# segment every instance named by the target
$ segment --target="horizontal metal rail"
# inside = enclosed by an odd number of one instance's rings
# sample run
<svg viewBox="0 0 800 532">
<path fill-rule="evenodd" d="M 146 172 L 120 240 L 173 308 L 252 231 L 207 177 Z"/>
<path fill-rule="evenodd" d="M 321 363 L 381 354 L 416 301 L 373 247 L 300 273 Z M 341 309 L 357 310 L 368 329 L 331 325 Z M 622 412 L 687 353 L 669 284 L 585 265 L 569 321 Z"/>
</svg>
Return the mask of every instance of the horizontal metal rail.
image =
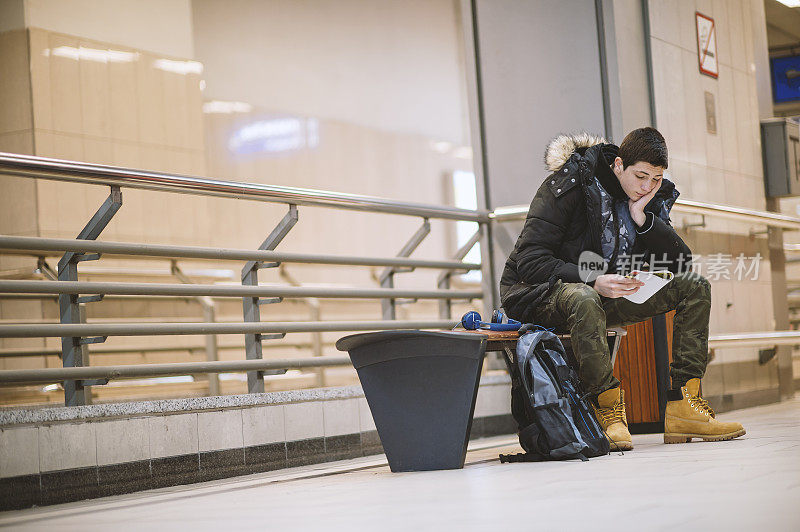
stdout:
<svg viewBox="0 0 800 532">
<path fill-rule="evenodd" d="M 5 384 L 42 383 L 55 383 L 67 380 L 86 379 L 114 379 L 130 377 L 143 377 L 198 374 L 207 373 L 240 372 L 259 370 L 272 370 L 343 366 L 351 365 L 350 357 L 345 356 L 263 360 L 220 361 L 183 363 L 147 364 L 104 366 L 11 370 L 0 371 L 0 383 Z"/>
<path fill-rule="evenodd" d="M 200 362 L 184 363 L 148 364 L 38 369 L 8 370 L 0 371 L 0 383 L 5 384 L 40 383 L 51 383 L 79 379 L 115 379 L 119 378 L 230 372 L 241 372 L 257 370 L 286 369 L 295 369 L 315 367 L 347 366 L 351 363 L 348 356 L 288 359 Z M 780 345 L 800 343 L 800 331 L 769 331 L 742 334 L 718 335 L 709 337 L 709 347 L 714 348 L 771 345 Z"/>
<path fill-rule="evenodd" d="M 64 160 L 14 154 L 0 152 L 0 174 L 23 177 L 142 189 L 189 194 L 252 200 L 288 204 L 327 207 L 351 210 L 419 216 L 432 218 L 488 222 L 488 212 L 395 201 L 388 199 L 327 191 L 253 183 L 245 183 L 203 178 Z"/>
<path fill-rule="evenodd" d="M 714 335 L 709 337 L 709 347 L 714 348 L 759 346 L 768 345 L 792 345 L 800 342 L 800 331 L 769 331 L 771 332 L 722 335 Z M 126 346 L 104 347 L 92 347 L 89 352 L 93 355 L 145 352 L 202 351 L 206 347 L 200 344 L 188 346 Z M 0 358 L 11 357 L 54 356 L 61 354 L 61 347 L 21 347 L 19 348 L 0 348 Z M 270 343 L 264 344 L 263 348 L 307 349 L 312 345 L 308 343 Z M 219 345 L 219 350 L 225 350 L 244 349 L 244 345 Z M 791 321 L 800 323 L 800 319 Z"/>
<path fill-rule="evenodd" d="M 129 243 L 74 239 L 57 239 L 0 235 L 0 249 L 29 252 L 35 256 L 37 252 L 50 251 L 95 252 L 105 255 L 160 257 L 170 258 L 248 261 L 359 266 L 393 266 L 397 267 L 466 270 L 477 270 L 481 268 L 481 264 L 447 260 L 430 260 L 395 257 L 382 258 L 293 253 L 289 252 L 199 247 Z"/>
<path fill-rule="evenodd" d="M 120 336 L 177 335 L 245 334 L 352 331 L 415 329 L 434 329 L 451 328 L 460 322 L 451 320 L 381 320 L 377 321 L 319 321 L 218 323 L 214 322 L 180 323 L 165 323 L 67 324 L 28 324 L 0 325 L 0 337 L 97 337 Z"/>
<path fill-rule="evenodd" d="M 206 350 L 205 344 L 186 345 L 128 346 L 99 347 L 95 344 L 89 350 L 89 355 L 105 355 L 151 353 L 176 352 L 186 351 L 191 352 Z M 20 347 L 18 348 L 0 348 L 0 358 L 48 356 L 61 356 L 63 350 L 59 347 Z M 302 343 L 285 343 L 267 342 L 262 345 L 263 349 L 307 350 L 311 348 L 312 344 L 308 342 Z M 244 344 L 237 344 L 226 345 L 217 345 L 217 350 L 245 350 Z M 325 342 L 323 345 L 332 346 L 334 342 Z"/>
<path fill-rule="evenodd" d="M 800 344 L 800 331 L 767 331 L 763 332 L 753 332 L 738 334 L 732 334 L 714 335 L 709 337 L 709 348 L 714 349 L 730 347 L 752 347 L 776 345 L 787 345 Z"/>
<path fill-rule="evenodd" d="M 370 299 L 393 298 L 430 299 L 462 299 L 466 300 L 483 298 L 480 290 L 449 290 L 445 289 L 421 290 L 378 288 L 348 288 L 318 287 L 223 285 L 203 285 L 136 283 L 115 283 L 107 282 L 0 280 L 0 293 L 88 294 L 143 295 L 203 296 L 262 297 L 276 297 L 299 298 L 311 297 L 328 298 L 357 298 Z"/>
<path fill-rule="evenodd" d="M 742 208 L 734 206 L 714 204 L 682 199 L 678 199 L 675 203 L 672 212 L 687 214 L 696 214 L 713 216 L 748 223 L 756 223 L 788 230 L 800 230 L 800 218 L 783 214 Z M 529 205 L 518 205 L 495 209 L 489 217 L 499 222 L 518 220 L 524 220 L 529 210 Z"/>
</svg>

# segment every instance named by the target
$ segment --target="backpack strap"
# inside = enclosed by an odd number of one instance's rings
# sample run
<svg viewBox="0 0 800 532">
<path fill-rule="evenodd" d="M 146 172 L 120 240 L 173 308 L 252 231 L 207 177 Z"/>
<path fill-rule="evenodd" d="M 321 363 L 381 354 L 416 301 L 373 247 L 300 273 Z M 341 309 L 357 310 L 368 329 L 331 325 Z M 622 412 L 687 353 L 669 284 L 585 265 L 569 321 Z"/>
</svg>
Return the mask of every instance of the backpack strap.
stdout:
<svg viewBox="0 0 800 532">
<path fill-rule="evenodd" d="M 500 454 L 499 457 L 501 463 L 529 462 L 537 462 L 548 461 L 548 458 L 541 455 L 530 453 L 518 453 L 514 454 Z"/>
</svg>

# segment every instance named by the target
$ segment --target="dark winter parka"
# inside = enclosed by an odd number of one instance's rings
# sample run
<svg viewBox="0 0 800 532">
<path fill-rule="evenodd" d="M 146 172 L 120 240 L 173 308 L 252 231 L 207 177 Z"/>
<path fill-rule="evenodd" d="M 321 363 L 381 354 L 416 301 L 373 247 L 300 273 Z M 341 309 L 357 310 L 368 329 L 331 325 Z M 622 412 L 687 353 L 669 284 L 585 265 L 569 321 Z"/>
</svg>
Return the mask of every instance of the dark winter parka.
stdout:
<svg viewBox="0 0 800 532">
<path fill-rule="evenodd" d="M 616 255 L 619 250 L 619 221 L 613 210 L 603 210 L 600 182 L 607 198 L 610 194 L 616 202 L 627 201 L 627 196 L 609 166 L 617 155 L 618 147 L 606 143 L 602 137 L 580 134 L 559 136 L 548 144 L 545 156 L 546 167 L 553 172 L 546 178 L 533 198 L 523 229 L 506 263 L 500 284 L 500 291 L 503 307 L 509 317 L 523 321 L 530 321 L 533 311 L 557 280 L 574 283 L 585 282 L 579 274 L 578 261 L 582 251 L 590 250 L 602 257 L 601 233 L 606 229 L 606 238 L 613 233 L 615 251 L 606 273 L 616 273 Z M 663 177 L 661 187 L 645 208 L 646 220 L 642 227 L 637 226 L 632 255 L 656 256 L 658 261 L 652 264 L 660 269 L 665 267 L 675 273 L 687 270 L 691 257 L 690 250 L 670 225 L 669 212 L 679 194 L 672 182 Z"/>
</svg>

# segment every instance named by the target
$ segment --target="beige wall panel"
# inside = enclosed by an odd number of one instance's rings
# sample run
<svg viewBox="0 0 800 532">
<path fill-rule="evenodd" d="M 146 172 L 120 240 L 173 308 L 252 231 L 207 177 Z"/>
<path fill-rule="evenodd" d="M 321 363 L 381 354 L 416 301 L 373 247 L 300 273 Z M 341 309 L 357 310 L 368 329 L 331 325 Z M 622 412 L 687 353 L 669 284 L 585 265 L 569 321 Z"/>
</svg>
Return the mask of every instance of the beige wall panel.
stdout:
<svg viewBox="0 0 800 532">
<path fill-rule="evenodd" d="M 0 234 L 27 236 L 36 236 L 38 229 L 37 224 L 36 181 L 32 179 L 6 176 L 0 176 Z M 33 136 L 31 130 L 23 132 L 0 134 L 0 151 L 23 154 L 33 154 Z M 7 267 L 1 261 L 7 257 L 0 255 L 0 265 Z"/>
<path fill-rule="evenodd" d="M 706 128 L 705 98 L 701 83 L 701 77 L 697 72 L 697 54 L 681 49 L 681 66 L 683 74 L 683 94 L 685 109 L 686 135 L 686 160 L 696 164 L 704 166 L 708 163 L 707 158 L 706 139 L 710 136 Z"/>
<path fill-rule="evenodd" d="M 175 148 L 189 148 L 189 127 L 188 115 L 189 111 L 187 96 L 187 81 L 185 75 L 165 71 L 163 75 L 165 141 L 166 145 Z"/>
<path fill-rule="evenodd" d="M 78 53 L 80 42 L 78 38 L 60 34 L 50 33 L 49 37 L 50 87 L 53 124 L 52 122 L 53 131 L 81 135 L 83 131 L 83 115 L 82 110 L 80 65 L 74 54 Z"/>
<path fill-rule="evenodd" d="M 139 115 L 137 85 L 137 67 L 136 62 L 125 62 L 112 62 L 107 65 L 108 72 L 109 98 L 110 134 L 115 140 L 130 142 L 139 142 Z M 136 53 L 133 49 L 118 48 L 122 51 Z"/>
<path fill-rule="evenodd" d="M 0 33 L 0 103 L 0 134 L 12 132 L 29 131 L 32 127 L 30 77 L 28 67 L 28 44 L 25 29 Z"/>
<path fill-rule="evenodd" d="M 162 146 L 166 143 L 164 88 L 164 72 L 153 67 L 154 62 L 158 57 L 148 53 L 141 53 L 136 63 L 137 71 L 137 106 L 139 114 L 139 139 L 141 143 L 153 146 Z M 159 169 L 162 162 L 157 163 L 154 167 L 149 159 L 143 162 L 151 169 Z"/>
<path fill-rule="evenodd" d="M 34 128 L 50 131 L 54 129 L 52 111 L 53 99 L 51 81 L 50 33 L 37 28 L 28 28 L 30 47 L 30 70 Z"/>
<path fill-rule="evenodd" d="M 724 3 L 727 11 L 728 32 L 731 44 L 730 52 L 731 54 L 728 64 L 734 69 L 742 71 L 748 70 L 748 66 L 746 63 L 746 46 L 745 42 L 750 38 L 750 33 L 745 34 L 745 29 L 743 19 L 742 6 L 743 0 L 736 0 Z"/>
<path fill-rule="evenodd" d="M 26 0 L 26 25 L 68 34 L 78 35 L 91 40 L 116 43 L 139 49 L 180 57 L 193 57 L 191 10 L 191 0 L 90 0 Z"/>
<path fill-rule="evenodd" d="M 5 0 L 0 3 L 0 32 L 5 32 L 11 30 L 23 29 L 25 25 L 24 0 Z"/>
<path fill-rule="evenodd" d="M 201 88 L 201 81 L 202 77 L 200 74 L 190 73 L 185 76 L 185 103 L 187 110 L 186 123 L 187 131 L 186 148 L 193 150 L 202 152 L 204 149 L 204 139 L 203 116 L 201 111 L 203 104 L 203 94 Z M 200 153 L 199 161 L 204 161 L 204 154 Z"/>
<path fill-rule="evenodd" d="M 739 164 L 738 172 L 750 176 L 755 175 L 756 162 L 751 144 L 753 139 L 752 130 L 759 127 L 758 122 L 753 120 L 757 117 L 757 101 L 751 98 L 751 94 L 748 88 L 748 84 L 753 82 L 752 77 L 739 70 L 733 70 L 733 86 L 736 105 L 735 109 L 737 120 L 737 126 L 735 130 L 737 137 Z"/>
<path fill-rule="evenodd" d="M 83 135 L 104 139 L 108 139 L 112 131 L 110 124 L 110 93 L 108 60 L 81 58 L 79 62 L 81 109 L 83 121 Z M 80 40 L 81 49 L 93 53 L 101 53 L 106 52 L 106 45 L 92 41 Z"/>
<path fill-rule="evenodd" d="M 747 86 L 750 105 L 748 106 L 750 124 L 747 132 L 749 136 L 747 143 L 752 154 L 753 167 L 751 176 L 763 181 L 764 170 L 763 165 L 761 139 L 760 121 L 758 105 L 757 81 L 755 76 L 749 76 Z"/>
<path fill-rule="evenodd" d="M 722 139 L 723 157 L 723 169 L 730 172 L 737 172 L 739 168 L 739 150 L 737 130 L 738 126 L 738 121 L 735 92 L 733 84 L 733 70 L 721 63 L 720 68 L 720 77 L 721 83 L 719 107 L 717 116 L 718 132 Z"/>
<path fill-rule="evenodd" d="M 141 149 L 138 143 L 134 143 L 127 141 L 118 141 L 116 140 L 112 142 L 112 149 L 113 165 L 118 166 L 132 168 L 138 168 L 141 164 L 141 156 L 140 151 Z"/>
<path fill-rule="evenodd" d="M 83 137 L 83 160 L 87 162 L 108 165 L 114 165 L 114 145 L 113 141 L 105 137 Z"/>
<path fill-rule="evenodd" d="M 711 0 L 711 8 L 707 11 L 700 10 L 701 13 L 714 18 L 717 29 L 716 35 L 717 41 L 718 62 L 729 67 L 732 65 L 732 55 L 731 48 L 732 44 L 731 33 L 731 27 L 727 7 L 731 0 Z M 697 45 L 694 43 L 691 49 L 696 53 Z M 695 40 L 696 38 L 696 28 L 695 30 Z"/>
</svg>

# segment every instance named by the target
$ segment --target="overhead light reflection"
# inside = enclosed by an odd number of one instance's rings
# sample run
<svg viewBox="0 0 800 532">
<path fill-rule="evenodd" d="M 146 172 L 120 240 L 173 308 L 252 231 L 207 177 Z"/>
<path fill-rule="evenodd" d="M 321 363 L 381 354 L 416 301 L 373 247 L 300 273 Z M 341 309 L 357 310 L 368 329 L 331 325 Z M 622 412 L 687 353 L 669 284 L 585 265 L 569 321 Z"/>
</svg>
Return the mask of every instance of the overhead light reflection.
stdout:
<svg viewBox="0 0 800 532">
<path fill-rule="evenodd" d="M 199 74 L 203 72 L 203 64 L 199 62 L 190 60 L 184 61 L 180 60 L 158 59 L 153 62 L 153 66 L 158 69 L 165 71 L 183 75 L 190 74 Z"/>
<path fill-rule="evenodd" d="M 131 62 L 138 60 L 139 54 L 135 52 L 129 52 L 107 49 L 98 49 L 82 47 L 61 46 L 53 49 L 46 49 L 42 52 L 44 56 L 53 56 L 67 58 L 75 60 L 85 60 L 106 63 L 110 62 L 114 63 Z"/>
<path fill-rule="evenodd" d="M 319 128 L 317 119 L 309 118 L 284 117 L 251 122 L 237 129 L 231 136 L 228 143 L 230 151 L 241 154 L 248 153 L 281 153 L 306 148 L 315 148 L 319 143 Z"/>
<path fill-rule="evenodd" d="M 252 105 L 243 102 L 233 101 L 223 101 L 215 100 L 213 101 L 205 102 L 203 105 L 203 112 L 207 114 L 213 114 L 218 113 L 222 114 L 239 113 L 249 113 L 252 109 Z"/>
</svg>

